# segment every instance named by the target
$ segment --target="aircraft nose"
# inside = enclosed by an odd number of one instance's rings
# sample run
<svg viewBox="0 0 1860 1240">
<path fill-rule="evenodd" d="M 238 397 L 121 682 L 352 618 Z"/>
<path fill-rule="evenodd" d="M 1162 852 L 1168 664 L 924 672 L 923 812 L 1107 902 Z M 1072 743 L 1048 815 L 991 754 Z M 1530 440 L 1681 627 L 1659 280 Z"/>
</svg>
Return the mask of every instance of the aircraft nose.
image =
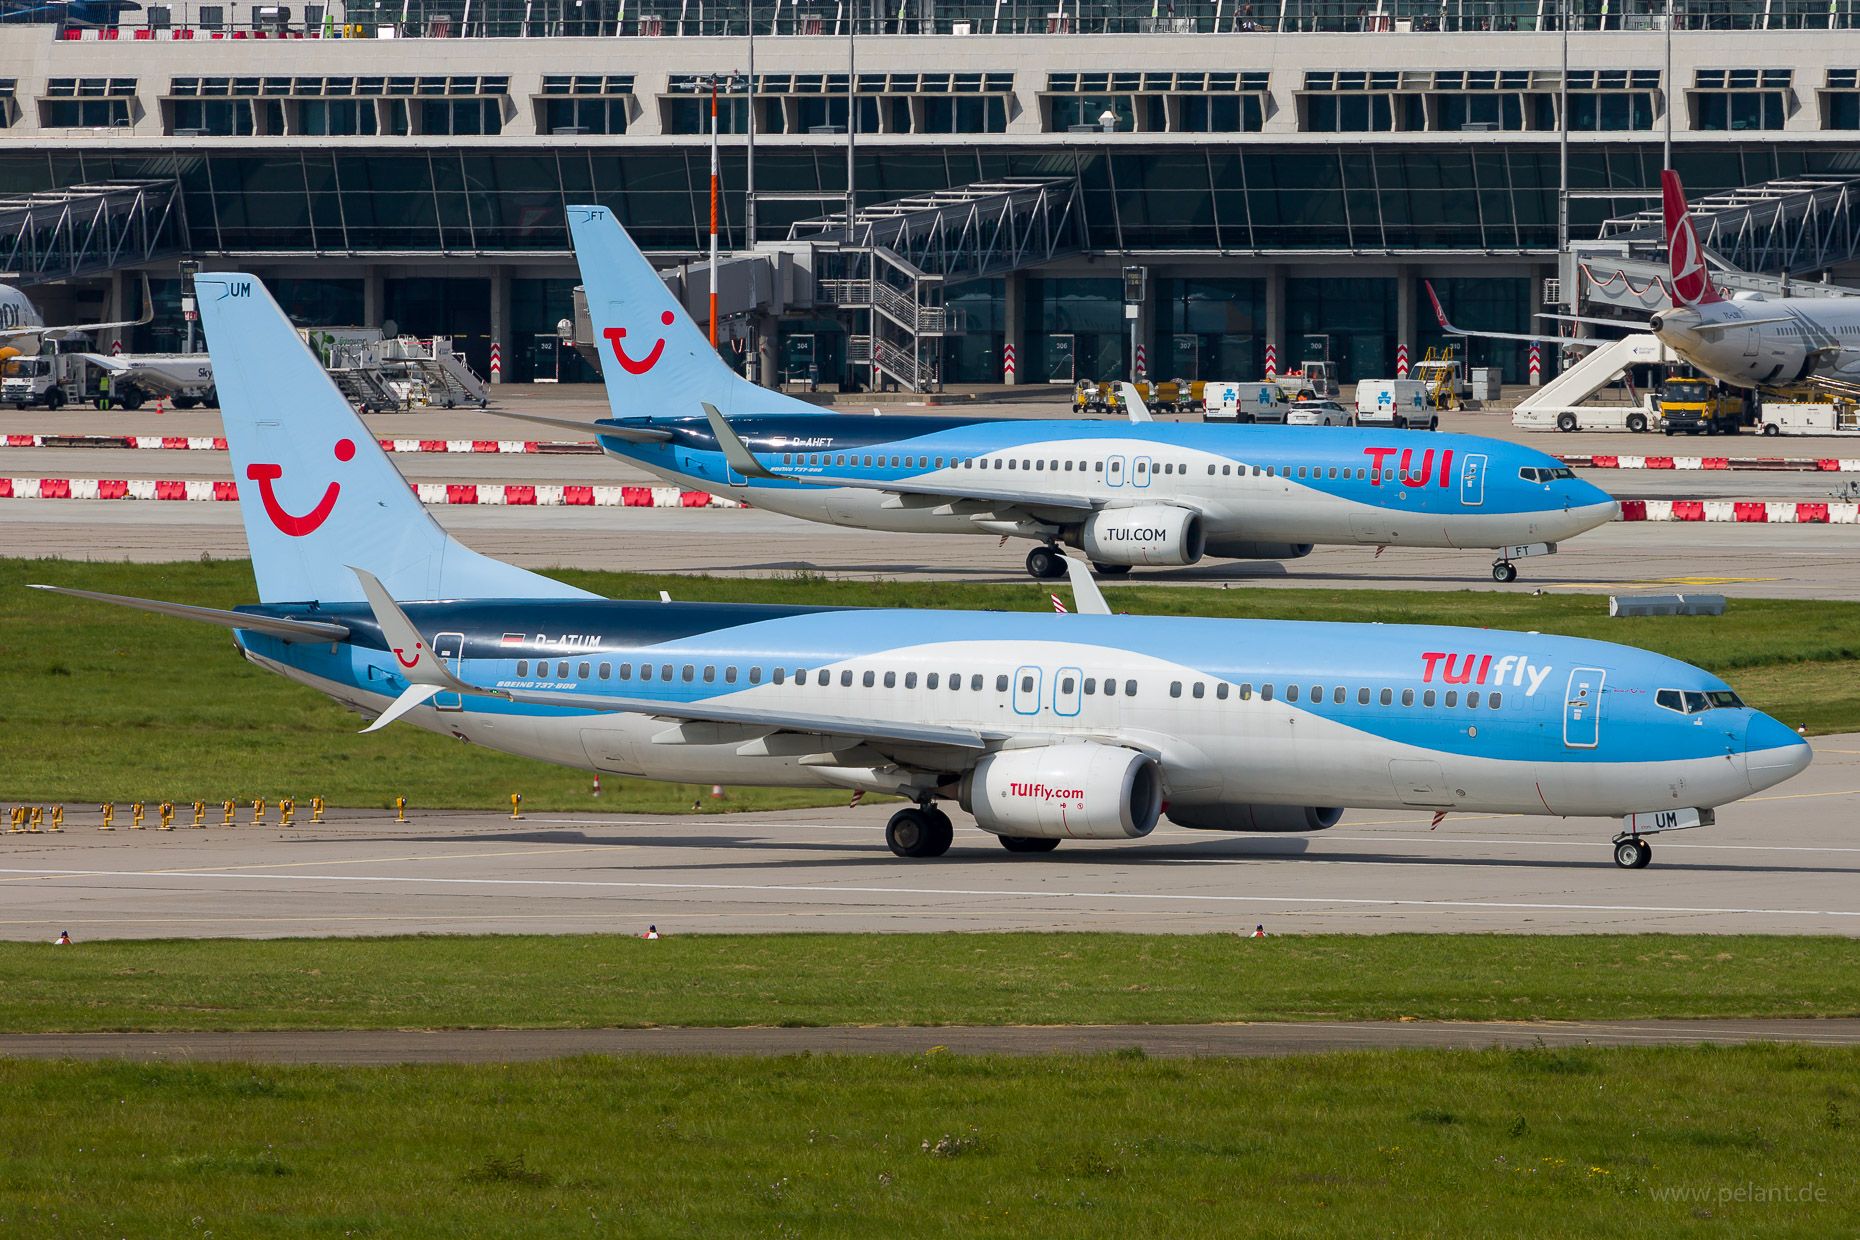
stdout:
<svg viewBox="0 0 1860 1240">
<path fill-rule="evenodd" d="M 1581 529 L 1586 530 L 1618 519 L 1621 511 L 1619 502 L 1604 491 L 1590 483 L 1578 481 L 1565 494 L 1566 509 L 1584 520 Z"/>
<path fill-rule="evenodd" d="M 1765 714 L 1753 712 L 1746 726 L 1745 743 L 1747 775 L 1752 791 L 1759 791 L 1785 781 L 1807 768 L 1812 760 L 1812 749 L 1802 737 L 1782 723 Z"/>
</svg>

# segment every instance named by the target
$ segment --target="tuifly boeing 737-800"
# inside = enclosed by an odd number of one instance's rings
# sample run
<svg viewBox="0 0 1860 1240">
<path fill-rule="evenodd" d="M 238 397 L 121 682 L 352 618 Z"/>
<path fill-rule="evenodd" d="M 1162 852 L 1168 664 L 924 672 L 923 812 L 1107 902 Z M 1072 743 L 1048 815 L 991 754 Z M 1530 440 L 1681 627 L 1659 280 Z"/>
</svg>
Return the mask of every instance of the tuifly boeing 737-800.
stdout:
<svg viewBox="0 0 1860 1240">
<path fill-rule="evenodd" d="M 601 353 L 612 419 L 589 423 L 507 414 L 596 434 L 605 452 L 683 486 L 736 495 L 763 509 L 828 524 L 897 532 L 994 534 L 1033 540 L 1027 570 L 1038 579 L 1065 576 L 1063 545 L 1082 549 L 1101 572 L 1194 564 L 1203 558 L 1296 559 L 1320 544 L 1493 549 L 1496 580 L 1516 580 L 1515 559 L 1555 552 L 1558 543 L 1616 517 L 1616 501 L 1541 451 L 1479 437 L 1386 430 L 906 415 L 882 416 L 825 413 L 792 397 L 750 384 L 725 365 L 608 210 L 570 207 L 569 218 Z M 754 459 L 753 467 L 728 450 L 734 436 Z M 706 404 L 729 426 L 721 441 Z"/>
<path fill-rule="evenodd" d="M 257 279 L 222 272 L 196 278 L 260 601 L 237 610 L 65 591 L 228 627 L 245 659 L 374 717 L 368 731 L 402 721 L 486 747 L 573 767 L 665 780 L 864 790 L 908 798 L 885 829 L 890 848 L 902 857 L 935 857 L 951 847 L 953 804 L 1014 852 L 1042 852 L 1067 839 L 1140 840 L 1164 817 L 1184 827 L 1231 832 L 1324 830 L 1349 807 L 1623 818 L 1616 863 L 1644 867 L 1652 832 L 1710 824 L 1714 808 L 1782 782 L 1808 765 L 1810 748 L 1784 724 L 1747 707 L 1719 677 L 1669 658 L 1606 642 L 1484 629 L 1111 615 L 1082 562 L 1068 558 L 1080 615 L 612 601 L 488 558 L 457 544 L 433 522 Z"/>
</svg>

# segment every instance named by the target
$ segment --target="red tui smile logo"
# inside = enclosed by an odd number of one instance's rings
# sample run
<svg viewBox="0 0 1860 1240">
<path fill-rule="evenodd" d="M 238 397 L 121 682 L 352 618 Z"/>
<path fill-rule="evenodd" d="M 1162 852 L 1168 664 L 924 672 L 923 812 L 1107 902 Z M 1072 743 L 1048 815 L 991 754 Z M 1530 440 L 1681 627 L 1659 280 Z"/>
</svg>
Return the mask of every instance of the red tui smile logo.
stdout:
<svg viewBox="0 0 1860 1240">
<path fill-rule="evenodd" d="M 621 343 L 628 333 L 625 328 L 611 327 L 604 330 L 603 334 L 610 344 L 613 354 L 624 370 L 633 375 L 643 375 L 654 367 L 662 355 L 666 342 L 663 337 L 657 340 L 651 349 L 642 360 L 636 361 L 627 355 Z M 675 321 L 674 312 L 668 310 L 661 314 L 662 325 L 669 326 Z"/>
<path fill-rule="evenodd" d="M 340 490 L 340 483 L 331 481 L 318 504 L 307 514 L 299 516 L 290 513 L 280 503 L 274 491 L 273 482 L 282 475 L 282 466 L 275 464 L 254 463 L 248 466 L 247 478 L 258 483 L 261 500 L 268 516 L 276 528 L 290 537 L 302 537 L 314 532 L 326 521 L 336 503 Z M 339 461 L 348 462 L 355 454 L 355 444 L 345 437 L 335 445 L 334 454 Z"/>
<path fill-rule="evenodd" d="M 421 656 L 420 652 L 423 648 L 423 643 L 416 643 L 415 652 L 411 661 L 403 656 L 403 648 L 393 648 L 393 652 L 397 660 L 404 668 L 411 669 L 419 663 Z"/>
</svg>

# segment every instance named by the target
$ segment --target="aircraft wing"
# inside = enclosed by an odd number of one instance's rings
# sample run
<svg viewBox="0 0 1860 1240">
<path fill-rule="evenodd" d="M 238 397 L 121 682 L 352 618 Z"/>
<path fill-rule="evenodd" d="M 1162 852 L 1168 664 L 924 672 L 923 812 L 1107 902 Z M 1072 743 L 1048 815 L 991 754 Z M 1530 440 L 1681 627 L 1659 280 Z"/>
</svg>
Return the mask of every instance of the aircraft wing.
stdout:
<svg viewBox="0 0 1860 1240">
<path fill-rule="evenodd" d="M 1556 335 L 1536 335 L 1490 331 L 1474 331 L 1454 325 L 1449 320 L 1430 281 L 1424 281 L 1439 324 L 1443 331 L 1452 335 L 1523 341 L 1535 343 L 1557 343 L 1565 338 Z"/>
<path fill-rule="evenodd" d="M 689 721 L 737 724 L 822 735 L 850 736 L 873 740 L 946 746 L 979 751 L 1008 738 L 1010 734 L 951 725 L 870 719 L 731 705 L 714 702 L 678 703 L 645 698 L 515 689 L 499 690 L 499 694 L 513 701 L 577 709 L 629 713 Z"/>
<path fill-rule="evenodd" d="M 845 487 L 908 494 L 1012 504 L 1022 506 L 1090 512 L 1102 506 L 1102 501 L 1079 495 L 1051 494 L 998 486 L 931 482 L 917 479 L 881 480 L 862 477 L 776 471 L 758 460 L 714 405 L 705 402 L 704 409 L 725 456 L 732 468 L 745 476 L 788 481 L 826 487 Z"/>
<path fill-rule="evenodd" d="M 632 442 L 665 442 L 672 438 L 671 432 L 663 428 L 554 418 L 540 415 L 518 413 L 495 408 L 488 408 L 484 411 L 501 417 Z"/>
<path fill-rule="evenodd" d="M 339 641 L 349 637 L 350 629 L 339 623 L 269 616 L 39 584 L 32 584 L 30 588 L 238 629 L 266 633 L 288 641 L 320 643 Z"/>
<path fill-rule="evenodd" d="M 151 322 L 154 316 L 154 303 L 151 295 L 147 273 L 142 273 L 142 316 L 133 320 L 56 326 L 52 327 L 24 327 L 0 330 L 0 341 L 25 336 L 37 336 L 42 339 L 61 341 L 72 335 L 125 327 L 141 326 Z"/>
</svg>

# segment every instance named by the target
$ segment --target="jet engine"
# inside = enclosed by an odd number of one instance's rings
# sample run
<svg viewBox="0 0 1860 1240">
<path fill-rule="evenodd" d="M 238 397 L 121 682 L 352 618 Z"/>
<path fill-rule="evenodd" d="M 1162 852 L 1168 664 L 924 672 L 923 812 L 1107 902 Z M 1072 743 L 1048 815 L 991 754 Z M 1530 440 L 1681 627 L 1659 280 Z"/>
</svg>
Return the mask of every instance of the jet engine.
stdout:
<svg viewBox="0 0 1860 1240">
<path fill-rule="evenodd" d="M 1093 742 L 1001 751 L 984 757 L 960 782 L 959 803 L 985 829 L 1000 835 L 1057 839 L 1129 839 L 1147 836 L 1157 823 L 1162 803 L 1162 778 L 1156 760 L 1139 751 Z"/>
<path fill-rule="evenodd" d="M 1201 559 L 1205 549 L 1204 525 L 1200 514 L 1183 508 L 1166 505 L 1147 505 L 1098 510 L 1082 523 L 1075 542 L 1096 564 L 1148 566 L 1190 566 Z"/>
<path fill-rule="evenodd" d="M 1265 833 L 1318 831 L 1330 828 L 1340 820 L 1343 810 L 1339 808 L 1244 804 L 1204 804 L 1200 805 L 1170 805 L 1167 816 L 1173 823 L 1188 828 L 1220 831 Z"/>
</svg>

